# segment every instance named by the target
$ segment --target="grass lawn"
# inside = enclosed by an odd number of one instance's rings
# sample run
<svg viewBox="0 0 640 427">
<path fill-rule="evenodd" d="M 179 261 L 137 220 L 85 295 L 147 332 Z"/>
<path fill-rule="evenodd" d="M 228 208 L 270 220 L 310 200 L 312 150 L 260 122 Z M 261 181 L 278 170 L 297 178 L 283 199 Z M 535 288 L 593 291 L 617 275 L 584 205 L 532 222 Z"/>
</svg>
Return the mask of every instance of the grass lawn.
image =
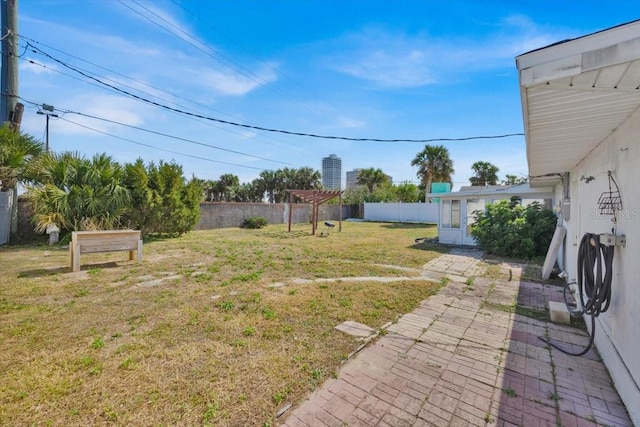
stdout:
<svg viewBox="0 0 640 427">
<path fill-rule="evenodd" d="M 227 229 L 192 232 L 181 238 L 145 241 L 143 265 L 128 261 L 126 252 L 83 255 L 81 272 L 71 273 L 66 248 L 43 246 L 1 246 L 0 256 L 0 425 L 272 425 L 276 411 L 286 403 L 299 403 L 311 391 L 337 372 L 342 360 L 360 344 L 356 339 L 333 329 L 344 320 L 354 320 L 377 328 L 411 310 L 436 291 L 439 285 L 416 279 L 385 283 L 372 280 L 349 282 L 339 278 L 380 276 L 393 277 L 419 276 L 416 270 L 445 250 L 436 245 L 414 244 L 415 237 L 434 237 L 437 227 L 413 224 L 360 223 L 346 222 L 340 234 L 337 225 L 329 237 L 310 236 L 310 224 L 296 226 L 288 233 L 285 226 L 270 226 L 261 230 Z M 335 278 L 331 281 L 292 280 L 297 279 Z"/>
</svg>

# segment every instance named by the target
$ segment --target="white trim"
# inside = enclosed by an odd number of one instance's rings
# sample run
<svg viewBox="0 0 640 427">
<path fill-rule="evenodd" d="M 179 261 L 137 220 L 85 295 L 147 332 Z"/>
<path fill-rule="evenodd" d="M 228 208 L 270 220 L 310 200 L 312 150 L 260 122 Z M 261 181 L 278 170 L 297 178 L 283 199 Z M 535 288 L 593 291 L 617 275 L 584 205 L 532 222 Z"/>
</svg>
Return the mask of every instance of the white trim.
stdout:
<svg viewBox="0 0 640 427">
<path fill-rule="evenodd" d="M 632 22 L 609 29 L 578 38 L 559 43 L 529 52 L 516 57 L 517 70 L 521 70 L 570 56 L 577 55 L 587 52 L 591 52 L 612 46 L 625 41 L 637 39 L 640 32 L 640 19 Z"/>
<path fill-rule="evenodd" d="M 627 62 L 637 60 L 640 49 L 640 36 L 636 38 L 619 42 L 608 46 L 561 58 L 523 68 L 519 68 L 520 72 L 520 82 L 523 87 L 529 87 L 563 78 L 575 76 L 593 70 L 597 70 L 606 67 L 613 66 Z"/>
<path fill-rule="evenodd" d="M 484 198 L 508 198 L 514 196 L 526 196 L 526 198 L 542 199 L 549 198 L 553 198 L 553 187 L 547 187 L 531 188 L 530 182 L 513 186 L 506 186 L 501 188 L 491 187 L 490 188 L 478 186 L 476 190 L 468 190 L 455 192 L 439 193 L 428 193 L 426 197 L 453 198 L 481 197 Z"/>
</svg>

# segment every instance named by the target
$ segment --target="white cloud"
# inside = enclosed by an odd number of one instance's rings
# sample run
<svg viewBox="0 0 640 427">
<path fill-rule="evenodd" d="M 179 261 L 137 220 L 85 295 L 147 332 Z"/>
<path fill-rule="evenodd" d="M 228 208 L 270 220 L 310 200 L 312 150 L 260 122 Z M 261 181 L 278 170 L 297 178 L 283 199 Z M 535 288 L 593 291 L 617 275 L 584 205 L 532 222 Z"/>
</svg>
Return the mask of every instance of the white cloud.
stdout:
<svg viewBox="0 0 640 427">
<path fill-rule="evenodd" d="M 143 115 L 146 109 L 140 103 L 132 99 L 120 96 L 107 95 L 97 96 L 94 95 L 89 97 L 79 97 L 76 101 L 78 104 L 83 106 L 83 112 L 100 117 L 134 126 L 138 126 L 144 123 Z"/>
<path fill-rule="evenodd" d="M 87 94 L 74 97 L 65 102 L 64 108 L 73 111 L 77 111 L 82 113 L 133 126 L 143 126 L 146 117 L 157 116 L 156 110 L 151 110 L 151 107 L 145 107 L 138 102 L 124 96 Z M 121 135 L 126 129 L 117 124 L 93 119 L 79 115 L 68 113 L 60 117 L 99 131 Z M 86 135 L 97 136 L 94 131 L 64 120 L 56 120 L 55 127 L 56 134 L 66 135 Z"/>
<path fill-rule="evenodd" d="M 26 61 L 21 62 L 19 66 L 19 71 L 23 72 L 33 73 L 38 75 L 43 74 L 48 74 L 55 73 L 58 69 L 57 65 L 53 63 L 49 63 L 40 61 L 30 57 L 25 58 Z"/>
<path fill-rule="evenodd" d="M 356 33 L 344 36 L 333 42 L 342 51 L 328 58 L 329 67 L 335 70 L 361 79 L 370 81 L 382 87 L 401 88 L 419 87 L 439 83 L 448 83 L 471 71 L 497 70 L 512 67 L 515 56 L 571 36 L 566 30 L 548 29 L 539 26 L 525 15 L 510 15 L 498 23 L 494 32 L 482 38 L 449 37 L 445 38 L 430 37 L 423 34 L 412 35 L 402 32 L 368 28 Z"/>
<path fill-rule="evenodd" d="M 365 126 L 366 125 L 366 121 L 356 119 L 340 115 L 338 119 L 339 125 L 342 128 L 361 128 Z"/>
<path fill-rule="evenodd" d="M 189 27 L 168 11 L 157 7 L 150 2 L 145 4 L 125 3 L 120 3 L 121 7 L 119 11 L 149 27 L 154 32 L 159 31 L 185 41 L 190 44 L 196 45 L 197 49 L 214 51 L 216 50 L 200 41 Z"/>
<path fill-rule="evenodd" d="M 246 131 L 242 130 L 238 132 L 239 136 L 240 134 L 244 140 L 251 140 L 257 137 L 258 135 L 258 133 L 254 131 Z"/>
<path fill-rule="evenodd" d="M 236 72 L 218 69 L 211 69 L 203 70 L 198 77 L 198 82 L 223 95 L 241 96 L 246 94 L 255 89 L 273 82 L 277 80 L 277 76 L 273 68 L 263 67 L 262 70 L 255 73 L 249 71 L 243 74 Z"/>
<path fill-rule="evenodd" d="M 143 42 L 132 42 L 131 40 L 116 36 L 100 34 L 92 34 L 82 41 L 87 44 L 101 50 L 106 50 L 130 57 L 152 57 L 161 58 L 166 52 L 158 47 L 147 45 Z"/>
<path fill-rule="evenodd" d="M 37 27 L 40 32 L 60 34 L 59 46 L 64 41 L 74 44 L 73 57 L 46 46 L 37 46 L 49 54 L 75 67 L 94 73 L 103 81 L 106 74 L 119 86 L 125 85 L 168 102 L 183 104 L 189 101 L 176 99 L 195 91 L 205 104 L 215 103 L 215 95 L 242 96 L 277 79 L 276 64 L 265 63 L 256 71 L 255 67 L 240 64 L 226 65 L 229 60 L 216 56 L 218 51 L 215 47 L 198 42 L 198 36 L 185 25 L 169 10 L 164 10 L 149 4 L 144 4 L 149 11 L 140 8 L 140 12 L 154 20 L 174 34 L 170 35 L 128 8 L 114 6 L 113 10 L 135 19 L 139 28 L 125 36 L 119 32 L 105 33 L 99 28 L 90 31 L 79 26 L 70 26 L 28 17 L 24 18 L 30 27 Z M 25 62 L 24 70 L 42 73 L 45 68 Z M 136 82 L 114 74 L 113 69 L 132 76 L 143 83 Z M 157 88 L 166 88 L 173 96 L 145 85 L 146 83 Z M 83 62 L 80 58 L 89 58 L 96 66 Z M 153 26 L 153 31 L 147 31 L 147 26 Z M 63 70 L 73 75 L 73 71 Z M 142 21 L 148 25 L 139 25 Z M 62 70 L 62 65 L 55 68 Z M 184 40 L 192 45 L 187 45 Z"/>
<path fill-rule="evenodd" d="M 128 92 L 137 93 L 146 98 L 154 98 L 158 100 L 170 103 L 179 103 L 184 101 L 179 100 L 167 90 L 158 88 L 158 86 L 146 80 L 146 77 L 140 77 L 132 76 L 128 79 L 121 76 L 110 76 L 102 80 L 110 84 L 117 86 Z"/>
<path fill-rule="evenodd" d="M 232 61 L 219 52 L 217 48 L 202 41 L 193 30 L 168 11 L 158 8 L 149 3 L 134 7 L 141 13 L 133 12 L 129 7 L 124 8 L 138 19 L 143 19 L 145 23 L 154 27 L 154 31 L 161 27 L 182 41 L 181 46 L 188 44 L 198 51 L 198 57 L 203 58 L 197 61 L 190 55 L 185 55 L 180 51 L 174 48 L 170 56 L 181 58 L 193 69 L 199 68 L 198 63 L 204 64 L 203 59 L 208 56 L 217 63 L 215 67 L 203 70 L 194 82 L 198 84 L 203 83 L 221 95 L 242 96 L 257 88 L 277 80 L 276 67 L 275 63 L 265 63 L 257 73 L 238 64 L 230 65 Z"/>
<path fill-rule="evenodd" d="M 129 56 L 160 57 L 163 53 L 161 49 L 157 47 L 144 46 L 139 43 L 131 41 L 132 39 L 114 35 L 109 35 L 101 34 L 95 31 L 84 31 L 77 26 L 65 25 L 50 21 L 43 20 L 22 15 L 21 20 L 26 22 L 31 27 L 37 27 L 39 32 L 44 33 L 56 33 L 58 39 L 74 45 L 74 49 L 65 49 L 65 50 L 77 52 L 80 47 L 88 47 L 96 51 L 117 53 Z M 52 51 L 46 46 L 36 44 L 36 47 L 56 56 L 61 54 L 58 52 Z M 34 34 L 28 33 L 29 36 L 34 37 Z"/>
<path fill-rule="evenodd" d="M 414 87 L 426 85 L 435 82 L 430 69 L 430 53 L 419 39 L 413 39 L 403 34 L 394 34 L 374 29 L 367 29 L 360 33 L 349 35 L 336 43 L 340 46 L 347 46 L 344 52 L 330 57 L 331 67 L 340 72 L 362 79 L 372 81 L 383 87 Z"/>
<path fill-rule="evenodd" d="M 149 3 L 143 6 L 151 12 L 148 12 L 156 16 L 152 16 L 153 19 L 160 19 L 163 23 L 168 25 L 175 30 L 184 34 L 192 34 L 191 30 L 188 26 L 181 22 L 174 16 L 167 12 Z"/>
<path fill-rule="evenodd" d="M 338 68 L 338 70 L 355 77 L 371 80 L 385 87 L 413 87 L 426 85 L 435 82 L 428 67 L 426 61 L 416 58 L 414 54 L 404 55 L 382 51 L 373 52 L 356 63 L 348 63 Z M 420 53 L 420 57 L 424 55 Z"/>
</svg>

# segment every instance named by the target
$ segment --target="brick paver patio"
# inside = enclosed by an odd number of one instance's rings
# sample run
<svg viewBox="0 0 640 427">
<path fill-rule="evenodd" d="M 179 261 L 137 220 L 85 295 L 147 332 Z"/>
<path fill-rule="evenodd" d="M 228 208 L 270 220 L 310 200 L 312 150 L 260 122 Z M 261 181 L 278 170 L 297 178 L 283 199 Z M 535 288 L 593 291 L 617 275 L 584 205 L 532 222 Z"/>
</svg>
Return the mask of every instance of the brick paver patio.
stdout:
<svg viewBox="0 0 640 427">
<path fill-rule="evenodd" d="M 512 281 L 482 277 L 484 270 L 479 262 L 480 251 L 455 250 L 425 265 L 423 276 L 439 280 L 446 275 L 451 280 L 441 291 L 389 327 L 386 334 L 345 363 L 336 379 L 330 379 L 306 401 L 283 417 L 283 425 L 288 427 L 305 426 L 505 426 L 633 426 L 603 364 L 594 349 L 582 357 L 572 357 L 550 348 L 537 337 L 547 336 L 575 350 L 588 344 L 588 334 L 578 328 L 553 324 L 514 312 L 515 304 L 531 313 L 540 313 L 547 301 L 563 299 L 559 287 L 518 281 L 520 270 L 512 266 L 501 266 L 511 270 Z"/>
</svg>

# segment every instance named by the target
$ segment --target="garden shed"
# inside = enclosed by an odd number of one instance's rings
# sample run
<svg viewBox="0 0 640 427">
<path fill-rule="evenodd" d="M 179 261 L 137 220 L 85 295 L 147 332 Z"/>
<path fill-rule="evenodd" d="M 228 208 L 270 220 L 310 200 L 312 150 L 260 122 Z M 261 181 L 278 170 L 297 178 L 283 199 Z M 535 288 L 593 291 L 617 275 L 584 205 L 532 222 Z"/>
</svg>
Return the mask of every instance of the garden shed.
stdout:
<svg viewBox="0 0 640 427">
<path fill-rule="evenodd" d="M 520 185 L 508 186 L 501 185 L 491 186 L 462 186 L 459 191 L 443 193 L 432 193 L 427 196 L 440 198 L 440 207 L 438 225 L 438 238 L 440 243 L 458 245 L 476 245 L 475 241 L 471 235 L 471 229 L 474 222 L 473 213 L 478 210 L 484 210 L 487 205 L 505 199 L 518 198 L 524 206 L 536 201 L 551 209 L 553 195 L 553 187 L 542 187 L 532 188 L 528 182 Z"/>
</svg>

